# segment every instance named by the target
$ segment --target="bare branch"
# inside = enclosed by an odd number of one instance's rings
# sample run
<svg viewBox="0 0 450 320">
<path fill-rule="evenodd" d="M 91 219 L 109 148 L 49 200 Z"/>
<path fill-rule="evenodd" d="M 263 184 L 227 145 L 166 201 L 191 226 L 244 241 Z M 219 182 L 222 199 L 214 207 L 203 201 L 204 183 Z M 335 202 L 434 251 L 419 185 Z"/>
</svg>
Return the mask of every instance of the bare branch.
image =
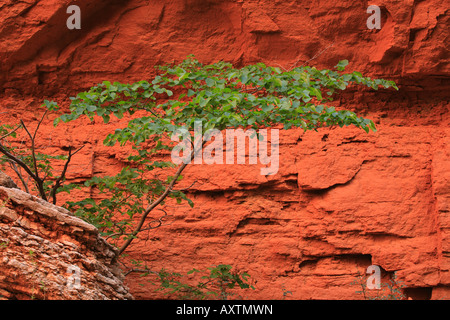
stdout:
<svg viewBox="0 0 450 320">
<path fill-rule="evenodd" d="M 148 269 L 143 269 L 133 268 L 124 273 L 124 276 L 126 276 L 132 272 L 136 272 L 149 273 L 158 274 L 158 272 L 152 271 Z"/>
<path fill-rule="evenodd" d="M 24 169 L 27 173 L 34 181 L 38 189 L 40 195 L 43 200 L 47 200 L 44 188 L 44 182 L 45 178 L 41 179 L 39 176 L 38 166 L 36 156 L 35 139 L 39 128 L 44 119 L 47 112 L 47 110 L 39 121 L 37 127 L 32 135 L 23 121 L 24 120 L 20 120 L 20 126 L 24 128 L 29 137 L 31 141 L 31 150 L 33 166 L 34 172 L 20 159 L 12 154 L 0 143 L 0 152 L 2 153 L 15 163 Z M 26 184 L 16 166 L 15 171 L 18 175 L 25 187 Z M 20 127 L 19 126 L 8 134 L 2 137 L 3 138 L 11 134 Z"/>
<path fill-rule="evenodd" d="M 184 163 L 179 167 L 179 168 L 176 173 L 173 180 L 172 181 L 161 196 L 148 207 L 143 214 L 135 230 L 131 235 L 136 236 L 141 230 L 146 218 L 151 211 L 165 199 L 172 189 L 182 172 L 188 164 Z M 122 246 L 119 250 L 118 256 L 129 246 L 133 239 L 133 237 L 130 237 Z"/>
<path fill-rule="evenodd" d="M 319 52 L 310 59 L 304 62 L 300 67 L 304 66 L 307 63 L 315 59 L 321 55 L 322 54 L 329 49 L 329 48 L 334 46 L 334 42 L 333 42 L 325 48 Z M 298 62 L 298 61 L 294 63 L 289 70 L 290 71 L 295 68 L 295 66 Z"/>
<path fill-rule="evenodd" d="M 40 126 L 44 119 L 48 111 L 49 110 L 46 110 L 43 115 L 41 119 L 38 123 L 34 133 L 33 136 L 33 140 L 35 140 L 35 138 Z"/>
<path fill-rule="evenodd" d="M 191 185 L 185 188 L 176 190 L 171 190 L 171 192 L 181 192 L 186 191 L 193 187 L 197 181 L 197 178 Z"/>
<path fill-rule="evenodd" d="M 302 67 L 307 63 L 315 59 L 325 52 L 325 51 L 334 46 L 334 43 L 332 43 L 317 53 L 311 58 L 304 62 L 300 67 Z M 300 61 L 302 59 L 299 59 L 288 68 L 283 67 L 283 66 L 278 63 L 276 64 L 281 68 L 286 72 L 292 71 Z"/>
<path fill-rule="evenodd" d="M 31 142 L 31 149 L 33 161 L 34 171 L 35 169 L 35 174 L 39 181 L 35 181 L 40 185 L 38 186 L 41 192 L 41 188 L 42 189 L 42 193 L 44 191 L 41 187 L 42 182 L 43 183 L 44 179 L 40 179 L 39 176 L 37 165 L 35 146 L 35 141 L 36 135 L 42 122 L 43 122 L 44 118 L 47 113 L 47 111 L 45 111 L 42 117 L 38 123 L 33 135 L 31 135 L 31 134 L 26 126 L 23 121 L 22 119 L 20 122 L 23 127 L 27 133 L 30 138 Z M 45 196 L 46 195 L 41 193 L 41 195 Z"/>
<path fill-rule="evenodd" d="M 31 142 L 31 149 L 33 164 L 34 169 L 35 173 L 35 180 L 38 185 L 39 190 L 41 191 L 39 187 L 41 179 L 40 179 L 37 166 L 37 162 L 35 152 L 35 142 L 34 135 L 31 135 L 31 134 L 26 126 L 23 121 L 22 119 L 21 122 L 21 123 L 23 127 L 27 133 L 30 138 Z M 43 194 L 40 192 L 42 197 Z"/>
<path fill-rule="evenodd" d="M 35 180 L 37 179 L 37 178 L 28 166 L 21 160 L 15 156 L 13 155 L 0 143 L 0 152 L 2 153 L 10 159 L 17 163 L 19 165 Z"/>
<path fill-rule="evenodd" d="M 22 125 L 20 123 L 15 129 L 8 133 L 0 137 L 0 141 L 1 140 L 9 136 L 19 129 Z"/>
<path fill-rule="evenodd" d="M 62 180 L 64 179 L 70 162 L 72 157 L 82 149 L 84 148 L 84 144 L 83 146 L 79 148 L 73 153 L 72 152 L 72 148 L 69 149 L 69 152 L 68 157 L 64 165 L 63 171 L 62 172 L 55 182 L 54 186 L 52 188 L 50 196 L 52 197 L 53 204 L 56 204 L 56 192 L 57 190 L 61 185 Z"/>
</svg>

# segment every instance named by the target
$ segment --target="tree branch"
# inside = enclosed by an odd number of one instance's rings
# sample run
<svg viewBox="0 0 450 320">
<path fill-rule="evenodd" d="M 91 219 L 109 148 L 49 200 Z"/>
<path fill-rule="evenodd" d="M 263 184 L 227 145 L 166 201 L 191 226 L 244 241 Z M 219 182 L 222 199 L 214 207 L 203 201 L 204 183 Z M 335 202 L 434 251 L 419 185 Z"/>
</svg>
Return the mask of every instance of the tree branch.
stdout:
<svg viewBox="0 0 450 320">
<path fill-rule="evenodd" d="M 7 161 L 9 162 L 10 166 L 16 174 L 21 181 L 24 187 L 26 192 L 29 193 L 30 193 L 28 187 L 28 186 L 23 177 L 21 173 L 17 167 L 15 162 L 12 160 Z"/>
<path fill-rule="evenodd" d="M 140 232 L 149 213 L 165 199 L 169 194 L 172 190 L 179 177 L 188 164 L 192 162 L 197 152 L 202 150 L 205 143 L 203 141 L 201 148 L 198 150 L 193 150 L 190 161 L 187 163 L 183 163 L 178 169 L 173 179 L 169 185 L 157 200 L 152 203 L 145 211 L 142 216 L 137 226 L 130 236 L 122 246 L 119 250 L 116 258 L 120 256 L 123 252 L 131 243 L 136 235 Z"/>
<path fill-rule="evenodd" d="M 141 230 L 146 218 L 151 211 L 165 199 L 172 189 L 182 172 L 188 164 L 184 163 L 179 167 L 179 168 L 176 173 L 173 180 L 172 181 L 160 197 L 147 208 L 143 214 L 135 230 L 131 235 L 133 236 L 127 239 L 127 240 L 122 246 L 119 250 L 118 255 L 119 256 L 131 243 L 133 239 L 133 237 L 137 235 Z"/>
<path fill-rule="evenodd" d="M 10 159 L 17 163 L 19 165 L 36 181 L 37 177 L 35 175 L 23 161 L 13 155 L 0 143 L 0 152 L 2 153 Z"/>
<path fill-rule="evenodd" d="M 64 165 L 63 171 L 62 172 L 55 182 L 54 186 L 52 188 L 50 196 L 51 196 L 53 204 L 56 204 L 56 194 L 57 190 L 61 185 L 62 180 L 64 179 L 70 162 L 72 157 L 82 149 L 84 148 L 84 144 L 83 146 L 79 148 L 73 153 L 72 154 L 72 149 L 70 146 L 68 157 Z"/>
<path fill-rule="evenodd" d="M 37 163 L 35 153 L 35 142 L 33 134 L 32 136 L 31 134 L 26 126 L 23 121 L 24 120 L 21 120 L 21 124 L 27 133 L 30 138 L 31 142 L 31 148 L 33 163 L 33 165 L 36 177 L 40 180 L 37 168 Z"/>
<path fill-rule="evenodd" d="M 15 129 L 8 133 L 0 137 L 0 141 L 1 140 L 9 136 L 19 129 L 22 125 L 20 123 Z"/>
<path fill-rule="evenodd" d="M 185 188 L 176 190 L 172 190 L 169 192 L 181 192 L 186 191 L 193 187 L 197 181 L 197 178 L 191 185 Z"/>
<path fill-rule="evenodd" d="M 35 173 L 32 177 L 34 179 L 40 195 L 43 200 L 47 201 L 47 196 L 46 196 L 43 184 L 44 180 L 43 180 L 39 177 L 39 173 L 38 171 L 36 155 L 35 146 L 35 137 L 40 124 L 42 122 L 43 118 L 42 118 L 37 127 L 33 135 L 31 135 L 31 134 L 26 126 L 23 121 L 21 119 L 21 123 L 23 127 L 27 133 L 30 138 L 31 142 L 31 150 L 33 166 Z"/>
</svg>

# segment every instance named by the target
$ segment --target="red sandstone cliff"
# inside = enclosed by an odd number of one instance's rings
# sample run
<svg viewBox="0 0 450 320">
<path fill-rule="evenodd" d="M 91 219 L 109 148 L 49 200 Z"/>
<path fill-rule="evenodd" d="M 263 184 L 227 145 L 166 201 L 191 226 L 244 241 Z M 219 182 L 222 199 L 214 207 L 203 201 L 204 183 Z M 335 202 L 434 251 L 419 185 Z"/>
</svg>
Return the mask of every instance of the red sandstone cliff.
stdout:
<svg viewBox="0 0 450 320">
<path fill-rule="evenodd" d="M 68 30 L 66 9 L 73 1 L 40 0 L 20 2 L 5 0 L 0 3 L 0 116 L 2 122 L 35 121 L 39 114 L 35 109 L 45 98 L 67 106 L 69 97 L 103 80 L 130 82 L 150 78 L 155 65 L 180 60 L 190 53 L 205 63 L 226 60 L 238 66 L 261 61 L 286 68 L 306 63 L 321 68 L 332 68 L 339 60 L 349 59 L 348 69 L 398 81 L 400 92 L 362 90 L 346 92 L 337 103 L 375 120 L 379 132 L 369 134 L 350 128 L 304 133 L 294 130 L 283 132 L 280 141 L 280 171 L 270 178 L 260 177 L 258 168 L 240 165 L 192 166 L 186 170 L 185 186 L 198 179 L 191 191 L 196 207 L 172 207 L 173 223 L 153 232 L 147 240 L 134 243 L 129 252 L 132 258 L 145 261 L 157 271 L 162 267 L 181 272 L 214 264 L 229 263 L 253 275 L 258 289 L 248 293 L 248 298 L 281 299 L 284 287 L 296 299 L 358 299 L 357 287 L 349 284 L 369 265 L 377 264 L 390 274 L 396 272 L 409 288 L 406 293 L 413 298 L 449 299 L 450 295 L 450 220 L 449 55 L 448 42 L 449 9 L 446 1 L 375 1 L 382 9 L 382 30 L 369 30 L 366 25 L 367 1 L 259 1 L 255 0 L 75 1 L 82 11 L 82 30 Z M 70 179 L 83 179 L 96 174 L 114 173 L 127 155 L 109 150 L 102 145 L 103 136 L 121 123 L 113 122 L 108 126 L 86 123 L 84 127 L 52 129 L 49 121 L 44 127 L 43 137 L 56 151 L 70 143 L 87 145 L 76 158 L 78 167 L 70 172 Z M 150 286 L 139 286 L 143 279 L 131 273 L 127 280 L 136 298 L 155 298 Z"/>
</svg>

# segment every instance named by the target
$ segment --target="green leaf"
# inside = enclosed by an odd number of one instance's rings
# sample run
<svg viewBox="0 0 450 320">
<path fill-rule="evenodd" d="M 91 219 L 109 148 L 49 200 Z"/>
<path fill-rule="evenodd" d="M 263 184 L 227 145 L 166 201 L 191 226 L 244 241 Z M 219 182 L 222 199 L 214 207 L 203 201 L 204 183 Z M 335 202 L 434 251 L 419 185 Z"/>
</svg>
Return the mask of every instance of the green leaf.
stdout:
<svg viewBox="0 0 450 320">
<path fill-rule="evenodd" d="M 85 108 L 90 112 L 93 112 L 97 110 L 97 107 L 94 105 L 89 105 Z"/>
<path fill-rule="evenodd" d="M 92 120 L 95 114 L 108 124 L 112 115 L 123 120 L 113 124 L 117 126 L 102 139 L 105 146 L 117 146 L 110 153 L 113 158 L 116 153 L 128 155 L 128 167 L 113 177 L 100 177 L 96 175 L 85 185 L 80 185 L 87 195 L 94 187 L 102 196 L 95 200 L 87 198 L 81 201 L 66 203 L 68 207 L 80 217 L 98 227 L 100 232 L 116 240 L 123 240 L 133 232 L 137 215 L 142 215 L 146 209 L 143 204 L 154 201 L 163 194 L 171 180 L 157 177 L 170 175 L 166 169 L 177 167 L 172 161 L 154 161 L 170 154 L 174 144 L 166 138 L 181 129 L 193 132 L 195 123 L 201 121 L 203 131 L 214 128 L 220 130 L 232 128 L 267 128 L 280 126 L 286 130 L 297 127 L 305 130 L 316 130 L 320 127 L 337 125 L 341 127 L 353 125 L 367 132 L 376 130 L 373 121 L 359 117 L 353 112 L 335 109 L 325 105 L 350 85 L 361 85 L 374 89 L 393 88 L 398 89 L 394 81 L 365 77 L 358 71 L 342 74 L 349 60 L 340 60 L 333 70 L 320 70 L 311 66 L 297 67 L 289 71 L 259 63 L 238 68 L 222 61 L 205 66 L 193 57 L 189 57 L 182 62 L 158 67 L 155 76 L 147 81 L 139 81 L 132 84 L 106 81 L 72 97 L 68 113 L 61 115 L 54 120 L 54 125 L 83 118 Z M 220 265 L 211 269 L 207 279 L 220 279 L 247 288 L 247 284 L 242 284 L 246 276 L 231 272 L 227 265 Z M 52 168 L 54 161 L 62 161 L 56 167 L 61 168 L 65 160 L 43 156 L 39 158 L 38 168 L 48 179 L 45 185 L 48 189 L 60 172 L 55 173 Z M 191 208 L 194 204 L 182 191 L 167 193 L 170 199 L 182 204 L 186 201 Z M 181 283 L 167 278 L 174 275 L 166 275 L 167 286 L 177 290 L 181 289 Z M 57 103 L 45 100 L 43 104 L 49 111 L 57 111 Z M 28 155 L 23 160 L 32 165 L 32 157 Z M 159 204 L 164 204 L 168 197 Z"/>
<path fill-rule="evenodd" d="M 270 104 L 265 104 L 267 105 L 264 105 L 260 108 L 265 112 L 269 112 L 273 110 L 274 109 L 274 105 Z"/>
<path fill-rule="evenodd" d="M 334 67 L 339 71 L 344 71 L 346 66 L 347 66 L 349 62 L 347 61 L 349 60 L 342 60 Z"/>
<path fill-rule="evenodd" d="M 322 96 L 321 91 L 314 87 L 311 87 L 310 90 L 312 96 L 316 96 L 316 97 L 319 101 L 322 100 Z"/>
<path fill-rule="evenodd" d="M 209 78 L 207 78 L 206 81 L 206 85 L 209 87 L 213 87 L 215 85 L 215 81 L 213 79 Z"/>
<path fill-rule="evenodd" d="M 208 98 L 206 99 L 202 97 L 200 97 L 200 99 L 199 103 L 200 107 L 205 107 L 211 99 L 212 98 Z"/>
</svg>

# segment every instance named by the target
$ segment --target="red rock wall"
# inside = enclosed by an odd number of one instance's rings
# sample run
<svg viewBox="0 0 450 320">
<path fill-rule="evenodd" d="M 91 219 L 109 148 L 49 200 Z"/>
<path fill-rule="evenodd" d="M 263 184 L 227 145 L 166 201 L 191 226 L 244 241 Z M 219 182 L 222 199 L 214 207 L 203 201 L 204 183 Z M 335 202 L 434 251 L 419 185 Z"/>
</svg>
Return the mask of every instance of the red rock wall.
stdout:
<svg viewBox="0 0 450 320">
<path fill-rule="evenodd" d="M 450 295 L 450 248 L 449 97 L 448 4 L 444 1 L 375 1 L 382 9 L 382 30 L 369 30 L 366 25 L 368 1 L 281 1 L 233 0 L 97 1 L 39 0 L 24 2 L 5 0 L 0 4 L 0 116 L 2 122 L 34 121 L 42 114 L 36 108 L 46 98 L 67 106 L 69 97 L 103 80 L 130 82 L 150 78 L 156 65 L 180 60 L 190 54 L 206 63 L 225 60 L 239 66 L 260 61 L 285 68 L 305 64 L 331 69 L 341 58 L 350 60 L 348 70 L 356 70 L 372 76 L 396 80 L 401 91 L 348 90 L 336 103 L 375 120 L 379 132 L 369 134 L 350 128 L 303 133 L 296 130 L 283 131 L 280 141 L 280 169 L 275 176 L 260 176 L 258 167 L 241 165 L 189 166 L 183 186 L 198 180 L 191 190 L 195 208 L 173 206 L 171 224 L 156 230 L 131 247 L 129 253 L 132 258 L 145 261 L 154 271 L 162 268 L 181 272 L 221 263 L 228 263 L 255 276 L 257 290 L 245 293 L 249 299 L 282 299 L 284 290 L 291 291 L 294 299 L 358 299 L 358 287 L 350 284 L 368 265 L 377 264 L 390 274 L 396 272 L 409 288 L 406 293 L 412 298 L 448 299 Z M 82 127 L 51 127 L 50 121 L 44 125 L 43 142 L 56 151 L 69 144 L 87 145 L 77 157 L 78 167 L 71 171 L 71 179 L 83 179 L 96 174 L 113 173 L 127 154 L 102 147 L 103 136 L 121 124 L 114 121 L 107 126 L 84 123 Z M 151 286 L 135 274 L 129 274 L 128 281 L 135 298 L 156 298 Z M 79 4 L 82 14 L 82 30 L 68 30 L 66 8 L 71 4 Z"/>
</svg>

